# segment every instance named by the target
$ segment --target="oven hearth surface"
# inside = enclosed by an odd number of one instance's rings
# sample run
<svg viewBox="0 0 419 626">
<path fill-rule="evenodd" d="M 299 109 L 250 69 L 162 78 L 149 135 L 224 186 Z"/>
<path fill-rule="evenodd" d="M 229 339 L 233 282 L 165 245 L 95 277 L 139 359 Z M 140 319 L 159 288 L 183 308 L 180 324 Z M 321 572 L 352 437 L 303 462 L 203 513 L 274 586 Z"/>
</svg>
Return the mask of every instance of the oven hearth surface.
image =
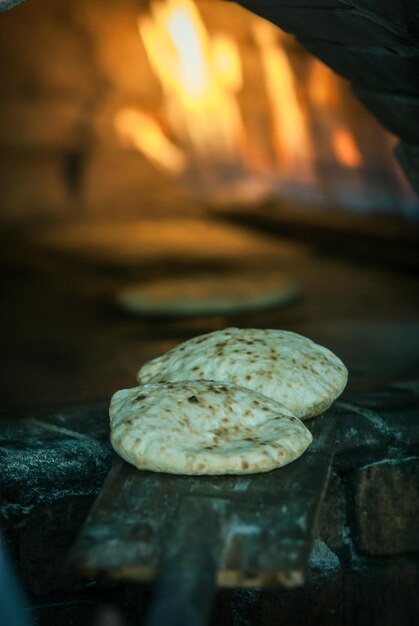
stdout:
<svg viewBox="0 0 419 626">
<path fill-rule="evenodd" d="M 112 253 L 109 242 L 99 252 L 85 244 L 80 254 L 76 250 L 69 253 L 33 245 L 26 241 L 2 242 L 1 249 L 3 306 L 0 311 L 0 330 L 3 360 L 1 390 L 3 407 L 36 407 L 55 404 L 108 399 L 115 390 L 135 384 L 135 373 L 144 361 L 157 355 L 189 337 L 228 326 L 285 328 L 308 336 L 334 350 L 348 366 L 350 373 L 348 389 L 367 388 L 417 375 L 419 368 L 419 292 L 414 274 L 365 263 L 355 257 L 353 261 L 326 255 L 321 248 L 293 243 L 274 237 L 258 235 L 253 238 L 252 232 L 226 225 L 226 242 L 215 255 L 212 248 L 223 232 L 223 226 L 217 225 L 214 237 L 208 237 L 207 254 L 204 238 L 182 247 L 185 253 L 175 249 L 169 256 L 156 252 L 156 239 L 152 254 L 147 249 L 142 253 L 141 241 L 133 256 L 134 242 L 124 246 L 121 237 L 116 239 L 116 251 Z M 114 304 L 114 292 L 130 283 L 197 274 L 207 271 L 222 273 L 231 271 L 283 272 L 299 285 L 301 296 L 285 306 L 242 315 L 191 317 L 177 320 L 137 318 L 124 314 Z M 238 243 L 243 232 L 246 256 Z M 200 251 L 195 263 L 191 262 L 198 247 Z M 265 244 L 269 254 L 260 254 Z M 195 239 L 197 230 L 194 226 L 191 237 Z M 128 225 L 122 235 L 130 230 Z"/>
<path fill-rule="evenodd" d="M 419 296 L 415 274 L 325 253 L 314 243 L 301 245 L 270 238 L 274 262 L 259 257 L 258 268 L 285 271 L 301 286 L 302 296 L 285 306 L 243 315 L 192 317 L 185 319 L 148 319 L 126 315 L 113 304 L 114 290 L 132 280 L 182 274 L 191 267 L 188 259 L 173 264 L 157 257 L 116 264 L 111 258 L 88 258 L 21 241 L 1 241 L 3 307 L 0 312 L 2 350 L 0 464 L 1 523 L 40 626 L 53 624 L 91 626 L 94 608 L 108 600 L 117 603 L 128 616 L 149 603 L 148 589 L 136 591 L 137 610 L 127 590 L 94 581 L 82 582 L 62 564 L 108 472 L 114 456 L 109 443 L 107 407 L 111 394 L 117 389 L 135 385 L 135 372 L 142 363 L 189 337 L 229 325 L 282 328 L 305 334 L 336 351 L 351 371 L 348 388 L 336 404 L 338 430 L 334 463 L 322 512 L 318 538 L 304 589 L 278 596 L 273 592 L 221 595 L 217 599 L 212 625 L 237 622 L 266 626 L 284 619 L 292 623 L 337 625 L 386 624 L 412 624 L 419 611 L 414 586 L 419 572 L 417 535 L 419 464 Z M 201 258 L 192 271 L 231 269 L 222 255 L 217 260 Z M 247 259 L 236 259 L 233 266 L 245 272 L 257 262 L 250 252 Z M 393 601 L 382 599 L 391 584 Z M 257 246 L 250 237 L 249 247 L 254 254 Z"/>
</svg>

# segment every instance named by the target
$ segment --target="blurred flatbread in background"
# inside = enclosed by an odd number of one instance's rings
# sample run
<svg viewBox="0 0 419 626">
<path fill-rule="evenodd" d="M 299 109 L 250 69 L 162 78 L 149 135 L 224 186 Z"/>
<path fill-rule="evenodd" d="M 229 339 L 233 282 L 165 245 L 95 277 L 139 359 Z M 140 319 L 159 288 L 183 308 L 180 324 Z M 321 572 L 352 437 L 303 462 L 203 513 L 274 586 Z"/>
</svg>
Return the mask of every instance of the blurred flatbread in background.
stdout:
<svg viewBox="0 0 419 626">
<path fill-rule="evenodd" d="M 116 300 L 119 306 L 128 312 L 142 316 L 177 317 L 238 314 L 284 306 L 296 301 L 303 293 L 298 283 L 285 273 L 261 271 L 257 272 L 230 272 L 206 274 L 157 279 L 149 283 L 129 285 L 117 291 Z"/>
<path fill-rule="evenodd" d="M 125 222 L 97 221 L 81 221 L 59 226 L 53 226 L 34 229 L 31 234 L 31 241 L 45 248 L 95 263 L 102 263 L 123 267 L 138 264 L 146 264 L 164 261 L 179 261 L 196 264 L 202 263 L 229 264 L 248 267 L 269 264 L 275 268 L 282 262 L 293 262 L 306 256 L 307 252 L 303 246 L 264 234 L 254 232 L 247 228 L 226 223 L 203 219 L 179 219 L 145 219 Z"/>
</svg>

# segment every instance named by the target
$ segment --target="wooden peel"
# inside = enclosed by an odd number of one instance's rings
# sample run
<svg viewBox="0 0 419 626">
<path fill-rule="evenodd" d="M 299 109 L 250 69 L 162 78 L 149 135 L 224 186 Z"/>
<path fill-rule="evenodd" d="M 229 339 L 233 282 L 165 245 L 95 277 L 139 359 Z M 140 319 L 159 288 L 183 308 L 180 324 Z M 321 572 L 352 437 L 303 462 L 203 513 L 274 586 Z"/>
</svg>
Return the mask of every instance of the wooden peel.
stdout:
<svg viewBox="0 0 419 626">
<path fill-rule="evenodd" d="M 120 459 L 116 460 L 70 554 L 70 561 L 85 574 L 92 575 L 103 573 L 113 578 L 141 582 L 158 581 L 155 600 L 147 622 L 148 626 L 170 625 L 197 626 L 206 623 L 216 585 L 224 587 L 295 587 L 303 584 L 305 572 L 312 547 L 320 505 L 326 488 L 333 454 L 336 421 L 332 410 L 305 423 L 313 433 L 314 441 L 302 457 L 285 467 L 266 473 L 237 476 L 179 476 L 139 471 Z"/>
</svg>

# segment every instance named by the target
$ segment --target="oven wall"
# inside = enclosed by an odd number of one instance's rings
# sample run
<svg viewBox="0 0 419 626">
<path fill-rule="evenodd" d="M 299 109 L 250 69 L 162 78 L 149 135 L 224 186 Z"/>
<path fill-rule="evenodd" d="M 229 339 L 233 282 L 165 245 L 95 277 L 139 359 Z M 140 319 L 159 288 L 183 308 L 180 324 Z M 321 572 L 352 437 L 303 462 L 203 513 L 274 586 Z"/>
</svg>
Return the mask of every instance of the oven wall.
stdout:
<svg viewBox="0 0 419 626">
<path fill-rule="evenodd" d="M 124 218 L 161 215 L 197 214 L 197 207 L 186 201 L 179 182 L 162 175 L 142 156 L 121 146 L 113 129 L 113 114 L 120 106 L 141 104 L 141 108 L 153 110 L 159 101 L 159 87 L 148 66 L 137 28 L 137 17 L 142 3 L 134 0 L 115 0 L 104 3 L 97 0 L 38 0 L 25 3 L 0 16 L 0 72 L 1 80 L 0 121 L 0 225 L 26 228 L 27 224 L 95 217 Z M 230 30 L 234 22 L 236 36 L 241 39 L 248 58 L 252 57 L 244 14 L 236 10 L 233 20 L 217 9 L 214 13 L 220 24 L 224 18 Z M 388 176 L 383 182 L 384 193 L 391 195 L 394 178 Z M 206 3 L 207 9 L 217 4 L 211 1 Z M 257 84 L 252 94 L 262 91 Z M 248 107 L 254 107 L 254 101 L 249 98 Z M 414 144 L 410 153 L 414 160 Z M 237 6 L 229 3 L 232 10 Z"/>
<path fill-rule="evenodd" d="M 161 88 L 150 69 L 138 31 L 137 20 L 142 4 L 141 0 L 112 0 L 105 3 L 98 0 L 37 0 L 23 4 L 0 16 L 0 71 L 1 81 L 0 120 L 0 225 L 26 228 L 27 224 L 83 218 L 110 217 L 125 218 L 161 215 L 197 215 L 200 207 L 187 203 L 180 183 L 159 171 L 142 155 L 121 145 L 114 128 L 114 113 L 121 106 L 135 106 L 152 112 L 161 100 Z M 242 51 L 252 63 L 252 52 L 249 48 L 249 19 L 241 7 L 231 5 L 234 15 L 221 13 L 212 1 L 200 5 L 222 30 L 225 26 L 243 45 Z M 253 89 L 254 97 L 258 102 L 260 89 Z"/>
<path fill-rule="evenodd" d="M 113 131 L 108 111 L 119 102 L 135 102 L 146 97 L 150 103 L 150 85 L 144 90 L 149 71 L 140 48 L 141 44 L 136 27 L 139 4 L 131 0 L 103 3 L 94 0 L 88 3 L 78 0 L 35 0 L 0 16 L 0 68 L 2 96 L 0 102 L 0 185 L 1 223 L 15 226 L 43 220 L 58 220 L 87 215 L 128 215 L 155 210 L 170 183 L 162 190 L 156 170 L 139 155 L 121 148 Z M 154 207 L 137 201 L 147 195 L 153 189 Z"/>
</svg>

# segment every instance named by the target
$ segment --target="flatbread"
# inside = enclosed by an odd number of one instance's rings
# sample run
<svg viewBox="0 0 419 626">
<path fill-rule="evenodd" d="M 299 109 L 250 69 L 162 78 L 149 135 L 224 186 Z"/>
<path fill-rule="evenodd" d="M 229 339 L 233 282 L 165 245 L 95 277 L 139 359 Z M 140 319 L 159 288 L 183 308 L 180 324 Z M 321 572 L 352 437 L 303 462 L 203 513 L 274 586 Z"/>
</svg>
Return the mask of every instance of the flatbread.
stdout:
<svg viewBox="0 0 419 626">
<path fill-rule="evenodd" d="M 156 279 L 148 283 L 127 285 L 117 291 L 116 299 L 119 306 L 130 313 L 145 316 L 178 317 L 197 315 L 223 315 L 255 311 L 289 304 L 301 295 L 301 290 L 298 284 L 285 274 L 278 272 L 231 272 L 222 275 L 206 273 L 180 277 Z"/>
<path fill-rule="evenodd" d="M 311 432 L 280 403 L 244 388 L 229 384 L 209 381 L 190 381 L 186 382 L 151 384 L 119 391 L 113 396 L 110 407 L 111 441 L 116 452 L 127 461 L 139 469 L 178 474 L 244 474 L 268 471 L 285 465 L 301 456 L 312 440 Z"/>
<path fill-rule="evenodd" d="M 196 337 L 177 346 L 165 354 L 145 364 L 138 373 L 139 383 L 201 379 L 223 381 L 246 387 L 263 394 L 280 402 L 299 418 L 306 419 L 324 412 L 342 392 L 346 385 L 348 372 L 342 361 L 329 350 L 300 335 L 287 331 L 276 330 L 227 328 L 223 330 Z"/>
</svg>

